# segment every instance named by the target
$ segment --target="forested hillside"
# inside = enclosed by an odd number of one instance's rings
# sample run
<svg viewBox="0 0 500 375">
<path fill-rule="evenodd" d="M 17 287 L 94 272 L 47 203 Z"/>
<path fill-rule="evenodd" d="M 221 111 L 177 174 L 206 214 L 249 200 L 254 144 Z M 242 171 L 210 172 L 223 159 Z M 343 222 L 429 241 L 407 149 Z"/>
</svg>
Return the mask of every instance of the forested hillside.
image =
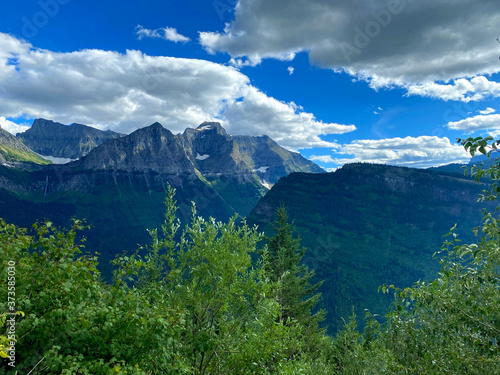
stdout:
<svg viewBox="0 0 500 375">
<path fill-rule="evenodd" d="M 328 311 L 326 322 L 332 334 L 343 325 L 343 318 L 351 313 L 353 307 L 358 317 L 358 324 L 364 325 L 364 309 L 383 315 L 391 301 L 390 297 L 377 292 L 378 285 L 386 283 L 407 287 L 419 280 L 431 280 L 439 269 L 439 260 L 432 257 L 451 227 L 458 223 L 457 229 L 464 240 L 470 241 L 474 239 L 472 230 L 481 224 L 481 213 L 484 206 L 493 209 L 495 205 L 487 202 L 477 202 L 478 196 L 488 185 L 484 182 L 479 184 L 461 174 L 368 164 L 350 164 L 333 173 L 319 175 L 296 173 L 281 179 L 259 203 L 249 216 L 249 221 L 267 233 L 272 234 L 271 220 L 275 211 L 281 204 L 287 207 L 302 241 L 302 245 L 307 248 L 304 261 L 312 269 L 316 270 L 316 281 L 323 280 L 321 305 Z"/>
</svg>

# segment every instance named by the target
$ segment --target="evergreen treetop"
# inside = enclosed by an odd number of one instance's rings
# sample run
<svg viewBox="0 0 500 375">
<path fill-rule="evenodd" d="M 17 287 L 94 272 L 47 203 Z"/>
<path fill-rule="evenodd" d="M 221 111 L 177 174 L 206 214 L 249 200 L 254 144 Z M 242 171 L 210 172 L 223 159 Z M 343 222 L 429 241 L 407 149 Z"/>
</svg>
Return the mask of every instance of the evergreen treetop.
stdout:
<svg viewBox="0 0 500 375">
<path fill-rule="evenodd" d="M 319 322 L 324 320 L 325 313 L 322 309 L 314 314 L 313 311 L 321 297 L 321 293 L 316 293 L 323 281 L 311 285 L 311 281 L 315 275 L 314 271 L 310 271 L 307 266 L 301 263 L 306 250 L 300 246 L 300 237 L 294 237 L 294 227 L 293 222 L 289 222 L 288 212 L 282 204 L 276 211 L 276 219 L 273 225 L 275 233 L 274 237 L 267 237 L 268 250 L 263 267 L 271 281 L 277 284 L 277 298 L 281 308 L 281 320 L 286 323 L 295 321 L 313 331 L 317 331 Z"/>
</svg>

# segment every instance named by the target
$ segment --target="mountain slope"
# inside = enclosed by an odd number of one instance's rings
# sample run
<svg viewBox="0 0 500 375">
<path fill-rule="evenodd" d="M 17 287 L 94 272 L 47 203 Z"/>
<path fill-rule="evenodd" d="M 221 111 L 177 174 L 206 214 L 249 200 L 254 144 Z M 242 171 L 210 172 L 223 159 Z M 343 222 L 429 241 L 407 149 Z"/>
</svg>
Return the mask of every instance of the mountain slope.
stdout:
<svg viewBox="0 0 500 375">
<path fill-rule="evenodd" d="M 0 164 L 8 164 L 12 165 L 20 162 L 29 163 L 40 164 L 42 165 L 51 164 L 51 162 L 41 157 L 32 151 L 20 140 L 11 134 L 0 127 Z"/>
<path fill-rule="evenodd" d="M 138 130 L 125 137 L 112 140 L 105 144 L 93 150 L 85 157 L 74 164 L 80 168 L 94 170 L 104 169 L 109 170 L 140 171 L 144 172 L 152 171 L 170 174 L 190 174 L 195 173 L 194 168 L 182 146 L 171 132 L 158 123 L 146 127 Z"/>
<path fill-rule="evenodd" d="M 88 233 L 88 249 L 101 252 L 106 260 L 123 250 L 134 251 L 137 245 L 149 242 L 146 229 L 157 227 L 161 224 L 167 183 L 176 188 L 181 219 L 185 222 L 191 218 L 191 202 L 195 202 L 199 215 L 224 220 L 238 213 L 245 217 L 268 190 L 265 185 L 286 174 L 288 170 L 322 170 L 306 159 L 298 157 L 264 137 L 232 137 L 217 123 L 202 124 L 198 129 L 187 129 L 184 134 L 175 135 L 157 123 L 123 137 L 107 141 L 76 161 L 62 165 L 48 166 L 41 170 L 31 172 L 0 167 L 0 212 L 4 219 L 20 225 L 29 225 L 33 221 L 48 218 L 59 225 L 67 225 L 70 217 L 87 218 L 93 229 Z"/>
<path fill-rule="evenodd" d="M 459 228 L 464 237 L 472 240 L 471 229 L 480 223 L 482 205 L 477 203 L 477 196 L 485 187 L 459 175 L 442 173 L 433 171 L 365 164 L 354 164 L 345 166 L 334 173 L 324 174 L 309 174 L 295 173 L 283 178 L 271 189 L 250 214 L 249 222 L 260 226 L 267 234 L 271 234 L 270 222 L 274 212 L 282 201 L 287 207 L 302 239 L 302 244 L 308 248 L 304 261 L 316 271 L 317 278 L 325 280 L 322 288 L 324 305 L 329 313 L 328 319 L 333 331 L 343 324 L 339 317 L 349 316 L 353 305 L 361 324 L 367 307 L 374 314 L 383 314 L 391 300 L 390 296 L 377 293 L 377 287 L 385 283 L 405 287 L 420 279 L 433 277 L 439 268 L 439 263 L 431 256 L 440 248 L 444 236 L 455 223 L 459 223 Z"/>
<path fill-rule="evenodd" d="M 283 148 L 267 136 L 254 137 L 248 136 L 229 136 L 219 123 L 206 123 L 201 124 L 197 129 L 187 129 L 179 138 L 190 155 L 190 158 L 201 173 L 256 173 L 261 182 L 265 185 L 271 185 L 275 183 L 282 177 L 292 172 L 325 173 L 323 169 L 300 155 L 289 151 Z"/>
<path fill-rule="evenodd" d="M 70 126 L 43 119 L 36 119 L 31 126 L 26 132 L 17 134 L 17 137 L 21 139 L 30 149 L 42 155 L 51 156 L 59 158 L 77 159 L 87 154 L 94 148 L 111 139 L 119 138 L 124 135 L 111 131 L 102 131 L 85 125 L 73 123 Z"/>
</svg>

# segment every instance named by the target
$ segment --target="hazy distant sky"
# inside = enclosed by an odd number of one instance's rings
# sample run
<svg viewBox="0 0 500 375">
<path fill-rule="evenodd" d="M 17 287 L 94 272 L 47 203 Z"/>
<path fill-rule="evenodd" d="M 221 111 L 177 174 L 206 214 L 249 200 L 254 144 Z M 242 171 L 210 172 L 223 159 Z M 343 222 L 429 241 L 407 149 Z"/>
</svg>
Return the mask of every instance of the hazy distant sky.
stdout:
<svg viewBox="0 0 500 375">
<path fill-rule="evenodd" d="M 497 0 L 238 0 L 21 0 L 0 2 L 0 125 L 12 132 L 25 130 L 35 117 L 43 117 L 67 124 L 76 122 L 127 133 L 157 121 L 175 133 L 207 121 L 220 121 L 231 134 L 268 135 L 287 148 L 297 151 L 329 170 L 352 160 L 422 167 L 468 160 L 455 138 L 471 135 L 500 135 L 500 42 L 500 6 Z"/>
</svg>

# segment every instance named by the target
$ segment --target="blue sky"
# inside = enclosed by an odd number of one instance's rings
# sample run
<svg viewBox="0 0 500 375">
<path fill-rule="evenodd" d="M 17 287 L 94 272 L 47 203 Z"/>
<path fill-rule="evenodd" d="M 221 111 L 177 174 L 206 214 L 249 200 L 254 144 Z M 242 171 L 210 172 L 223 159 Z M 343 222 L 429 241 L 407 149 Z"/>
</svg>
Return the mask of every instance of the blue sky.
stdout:
<svg viewBox="0 0 500 375">
<path fill-rule="evenodd" d="M 500 42 L 500 8 L 494 0 L 373 0 L 369 1 L 299 0 L 149 0 L 143 1 L 121 0 L 22 0 L 0 4 L 0 126 L 12 132 L 25 130 L 34 118 L 41 117 L 68 124 L 75 122 L 127 133 L 157 121 L 176 133 L 205 121 L 219 120 L 231 134 L 268 135 L 285 147 L 297 151 L 327 169 L 333 169 L 349 161 L 362 161 L 421 167 L 466 161 L 467 157 L 454 139 L 471 135 L 500 135 Z"/>
</svg>

